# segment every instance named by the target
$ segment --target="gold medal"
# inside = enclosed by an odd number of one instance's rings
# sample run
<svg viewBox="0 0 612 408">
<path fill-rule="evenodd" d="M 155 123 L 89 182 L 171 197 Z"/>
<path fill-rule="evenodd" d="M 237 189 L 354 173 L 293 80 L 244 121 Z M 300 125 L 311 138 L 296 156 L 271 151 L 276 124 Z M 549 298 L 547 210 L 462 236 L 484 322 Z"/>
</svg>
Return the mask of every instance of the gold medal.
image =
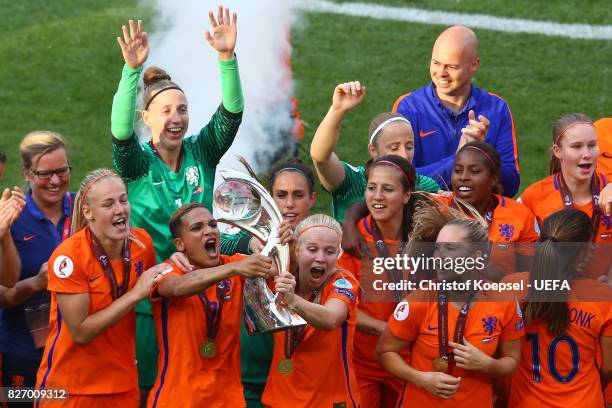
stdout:
<svg viewBox="0 0 612 408">
<path fill-rule="evenodd" d="M 282 359 L 278 364 L 278 369 L 280 373 L 284 375 L 288 375 L 292 372 L 294 368 L 292 360 L 288 359 Z"/>
<path fill-rule="evenodd" d="M 211 358 L 215 356 L 216 354 L 216 346 L 214 342 L 215 341 L 208 340 L 200 346 L 200 353 L 202 357 L 207 358 Z"/>
<path fill-rule="evenodd" d="M 448 361 L 445 359 L 441 357 L 438 358 L 432 361 L 432 364 L 435 371 L 442 372 L 446 372 L 448 369 Z"/>
</svg>

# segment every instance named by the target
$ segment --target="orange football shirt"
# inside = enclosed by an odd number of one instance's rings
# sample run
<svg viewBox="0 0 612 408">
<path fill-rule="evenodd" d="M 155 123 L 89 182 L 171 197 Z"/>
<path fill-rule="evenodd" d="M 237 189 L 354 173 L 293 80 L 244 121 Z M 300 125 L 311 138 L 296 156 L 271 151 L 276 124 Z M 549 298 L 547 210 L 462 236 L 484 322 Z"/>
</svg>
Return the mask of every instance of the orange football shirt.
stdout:
<svg viewBox="0 0 612 408">
<path fill-rule="evenodd" d="M 601 385 L 598 365 L 596 361 L 599 347 L 599 337 L 604 336 L 612 336 L 612 302 L 598 302 L 576 301 L 576 294 L 583 299 L 612 299 L 612 290 L 605 285 L 589 278 L 580 278 L 572 281 L 570 285 L 572 289 L 568 303 L 570 323 L 567 333 L 554 337 L 548 331 L 544 322 L 534 322 L 525 326 L 526 334 L 522 342 L 521 360 L 518 373 L 511 379 L 510 398 L 510 406 L 519 408 L 544 407 L 602 407 L 604 403 L 604 393 Z"/>
<path fill-rule="evenodd" d="M 432 362 L 439 357 L 438 340 L 438 312 L 437 293 L 433 292 L 416 291 L 409 295 L 406 301 L 399 304 L 403 307 L 401 313 L 396 310 L 389 320 L 389 330 L 397 337 L 410 342 L 411 352 L 411 366 L 420 371 L 433 371 Z M 480 293 L 475 301 L 470 306 L 465 327 L 465 338 L 473 345 L 488 355 L 493 356 L 501 342 L 519 340 L 524 334 L 522 316 L 517 302 L 494 302 L 494 294 Z M 491 378 L 484 373 L 462 369 L 451 363 L 447 373 L 452 376 L 462 378 L 458 389 L 452 398 L 445 400 L 437 398 L 427 391 L 408 382 L 398 402 L 398 407 L 406 408 L 419 407 L 490 408 L 493 402 L 493 390 Z M 460 311 L 449 303 L 448 312 L 448 333 L 451 340 L 454 332 Z"/>
<path fill-rule="evenodd" d="M 58 388 L 67 389 L 70 395 L 117 394 L 137 389 L 138 384 L 135 349 L 135 315 L 132 310 L 114 325 L 85 345 L 75 343 L 57 305 L 57 293 L 89 293 L 89 314 L 91 315 L 104 309 L 112 303 L 111 286 L 98 259 L 93 255 L 90 233 L 84 228 L 60 244 L 52 254 L 49 260 L 49 274 L 48 289 L 51 293 L 50 324 L 50 331 L 37 377 L 37 388 Z M 143 229 L 131 228 L 134 235 L 145 245 L 146 250 L 131 242 L 131 266 L 128 290 L 134 286 L 140 274 L 147 269 L 155 265 L 155 254 L 151 238 Z M 120 259 L 111 261 L 119 288 L 123 281 L 123 261 Z"/>
<path fill-rule="evenodd" d="M 240 355 L 240 331 L 243 303 L 243 276 L 233 276 L 224 283 L 230 288 L 225 295 L 219 330 L 215 339 L 216 353 L 211 359 L 200 355 L 200 346 L 208 340 L 207 319 L 203 304 L 198 295 L 173 298 L 160 298 L 156 292 L 159 281 L 152 291 L 152 309 L 154 317 L 160 353 L 158 359 L 158 375 L 149 396 L 147 407 L 246 407 L 241 380 Z M 206 291 L 208 302 L 218 309 L 219 303 L 216 290 L 217 285 L 211 285 Z M 247 256 L 238 254 L 231 256 L 221 256 L 221 264 L 239 261 Z M 174 276 L 181 276 L 186 274 L 173 265 L 173 270 L 164 276 L 162 280 Z"/>
<path fill-rule="evenodd" d="M 332 299 L 338 299 L 344 302 L 348 309 L 347 318 L 341 325 L 330 331 L 316 328 L 309 324 L 306 326 L 303 337 L 296 347 L 292 356 L 293 370 L 289 375 L 280 374 L 278 367 L 279 362 L 285 359 L 285 332 L 274 333 L 274 350 L 269 377 L 262 398 L 262 404 L 270 408 L 301 407 L 324 407 L 341 406 L 356 408 L 360 406 L 360 398 L 353 367 L 353 347 L 358 299 L 358 282 L 349 272 L 339 270 L 334 273 L 324 286 L 321 293 L 321 305 Z"/>
</svg>

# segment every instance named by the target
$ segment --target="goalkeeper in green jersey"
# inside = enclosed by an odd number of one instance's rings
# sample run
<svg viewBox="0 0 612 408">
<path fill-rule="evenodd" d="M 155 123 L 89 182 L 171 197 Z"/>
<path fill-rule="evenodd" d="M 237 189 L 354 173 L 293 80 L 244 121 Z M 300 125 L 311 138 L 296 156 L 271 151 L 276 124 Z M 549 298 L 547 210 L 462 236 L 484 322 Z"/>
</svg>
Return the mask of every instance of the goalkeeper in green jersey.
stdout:
<svg viewBox="0 0 612 408">
<path fill-rule="evenodd" d="M 184 92 L 162 68 L 150 67 L 144 72 L 144 89 L 142 101 L 142 120 L 152 136 L 149 142 L 140 144 L 134 130 L 138 81 L 149 52 L 147 33 L 142 31 L 142 22 L 129 21 L 129 27 L 122 26 L 123 36 L 117 38 L 125 63 L 118 89 L 113 100 L 111 122 L 114 166 L 127 184 L 132 211 L 131 225 L 145 229 L 152 236 L 158 263 L 167 258 L 175 251 L 168 225 L 171 215 L 182 205 L 191 202 L 201 202 L 212 212 L 212 193 L 216 166 L 233 141 L 241 121 L 244 104 L 237 62 L 234 53 L 237 35 L 236 14 L 230 19 L 230 11 L 220 6 L 216 17 L 210 12 L 211 32 L 206 31 L 206 40 L 218 53 L 222 92 L 222 102 L 208 123 L 196 135 L 185 137 L 189 122 L 188 103 Z M 142 392 L 141 401 L 147 401 L 146 394 L 155 381 L 157 366 L 157 350 L 154 325 L 149 301 L 137 305 L 137 355 L 140 387 Z M 233 246 L 242 245 L 248 247 L 250 237 L 245 236 L 243 240 L 232 240 Z M 229 252 L 240 250 L 234 246 Z"/>
</svg>

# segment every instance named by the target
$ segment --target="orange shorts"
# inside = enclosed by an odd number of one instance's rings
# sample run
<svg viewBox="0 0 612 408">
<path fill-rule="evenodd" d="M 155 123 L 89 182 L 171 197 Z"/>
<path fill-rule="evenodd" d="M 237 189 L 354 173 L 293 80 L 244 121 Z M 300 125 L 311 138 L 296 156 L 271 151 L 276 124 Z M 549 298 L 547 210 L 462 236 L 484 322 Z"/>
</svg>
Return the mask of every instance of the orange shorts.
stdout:
<svg viewBox="0 0 612 408">
<path fill-rule="evenodd" d="M 398 398 L 402 390 L 404 383 L 404 381 L 398 378 L 378 378 L 361 376 L 357 376 L 357 382 L 361 399 L 361 408 L 391 408 L 396 407 Z"/>
<path fill-rule="evenodd" d="M 105 408 L 109 407 L 126 408 L 138 408 L 139 406 L 140 395 L 138 388 L 127 392 L 116 394 L 77 395 L 71 395 L 65 400 L 52 401 L 42 400 L 38 403 L 34 403 L 34 407 L 47 408 Z"/>
</svg>

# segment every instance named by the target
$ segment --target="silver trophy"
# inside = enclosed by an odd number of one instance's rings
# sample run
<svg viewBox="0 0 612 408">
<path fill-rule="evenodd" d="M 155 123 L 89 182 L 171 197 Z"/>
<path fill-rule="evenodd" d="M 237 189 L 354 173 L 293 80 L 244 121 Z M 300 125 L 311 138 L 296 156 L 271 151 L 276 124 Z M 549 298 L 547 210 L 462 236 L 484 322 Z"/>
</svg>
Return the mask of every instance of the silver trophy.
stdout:
<svg viewBox="0 0 612 408">
<path fill-rule="evenodd" d="M 220 215 L 219 221 L 238 227 L 266 244 L 260 254 L 272 257 L 279 271 L 287 271 L 289 266 L 289 246 L 280 244 L 278 230 L 282 220 L 282 216 L 271 196 L 261 184 L 253 177 L 232 169 L 220 169 L 219 173 L 224 181 L 214 190 L 213 203 Z M 278 300 L 276 295 L 271 291 L 263 277 L 246 278 L 244 289 L 244 315 L 246 330 L 249 335 L 268 333 L 308 324 L 304 319 L 290 310 Z"/>
</svg>

